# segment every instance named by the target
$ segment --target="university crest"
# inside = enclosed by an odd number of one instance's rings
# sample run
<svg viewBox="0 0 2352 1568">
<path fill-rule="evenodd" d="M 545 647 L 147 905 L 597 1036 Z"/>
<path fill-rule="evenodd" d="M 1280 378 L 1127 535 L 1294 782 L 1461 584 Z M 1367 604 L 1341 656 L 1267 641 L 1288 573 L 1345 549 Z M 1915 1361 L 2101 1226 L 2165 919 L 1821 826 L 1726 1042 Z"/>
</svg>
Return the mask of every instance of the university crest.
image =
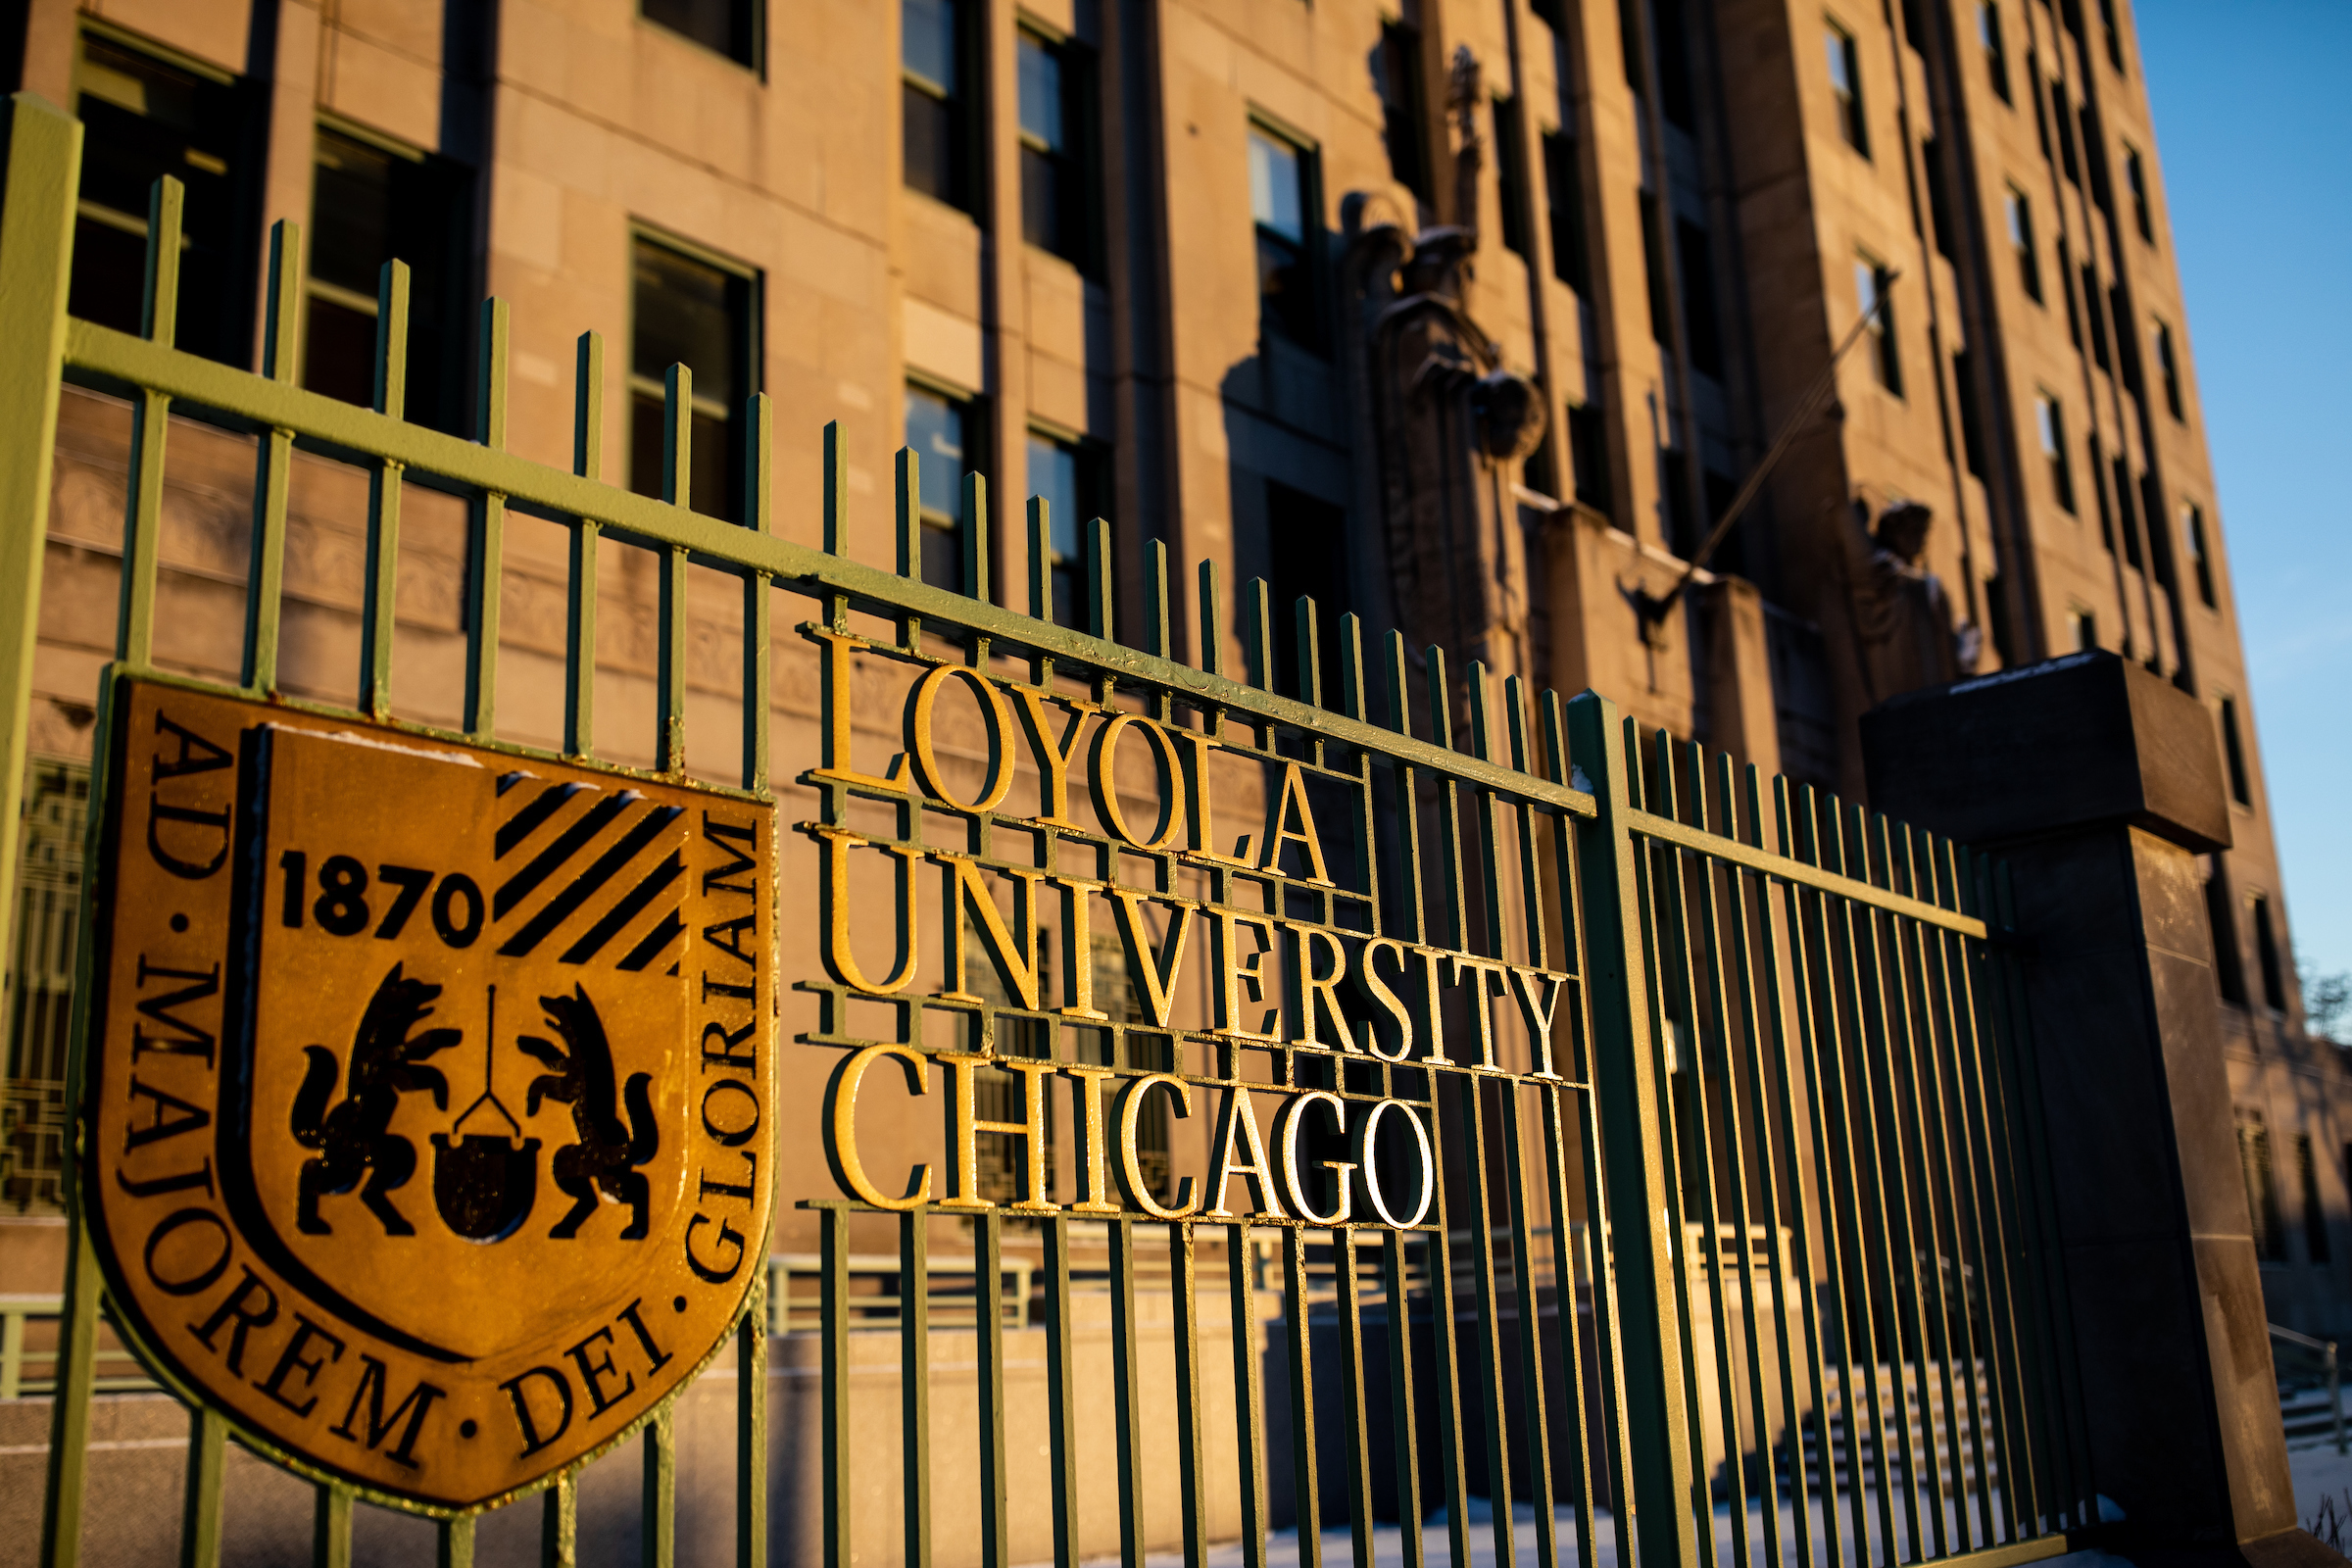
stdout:
<svg viewBox="0 0 2352 1568">
<path fill-rule="evenodd" d="M 80 1200 L 124 1326 L 161 1371 L 295 1465 L 431 1507 L 462 1510 L 494 1501 L 620 1439 L 705 1364 L 741 1315 L 771 1219 L 773 909 L 770 808 L 733 795 L 534 760 L 146 680 L 122 680 L 114 694 L 95 986 L 81 1110 Z"/>
</svg>

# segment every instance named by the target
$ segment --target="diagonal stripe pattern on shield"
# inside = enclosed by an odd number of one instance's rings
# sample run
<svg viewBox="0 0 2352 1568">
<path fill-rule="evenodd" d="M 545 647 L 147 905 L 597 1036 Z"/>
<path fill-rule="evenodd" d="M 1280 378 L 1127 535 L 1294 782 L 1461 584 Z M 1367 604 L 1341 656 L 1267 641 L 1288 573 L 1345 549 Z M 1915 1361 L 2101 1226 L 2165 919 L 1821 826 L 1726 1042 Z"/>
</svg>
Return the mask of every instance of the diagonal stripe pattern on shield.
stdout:
<svg viewBox="0 0 2352 1568">
<path fill-rule="evenodd" d="M 600 961 L 628 972 L 642 970 L 668 950 L 685 929 L 680 911 L 684 893 L 682 807 L 652 804 L 632 789 L 609 792 L 578 782 L 548 784 L 517 771 L 499 780 L 500 818 L 493 843 L 500 880 L 492 896 L 493 918 L 505 956 L 527 956 L 553 940 L 564 940 L 558 961 L 578 966 Z"/>
</svg>

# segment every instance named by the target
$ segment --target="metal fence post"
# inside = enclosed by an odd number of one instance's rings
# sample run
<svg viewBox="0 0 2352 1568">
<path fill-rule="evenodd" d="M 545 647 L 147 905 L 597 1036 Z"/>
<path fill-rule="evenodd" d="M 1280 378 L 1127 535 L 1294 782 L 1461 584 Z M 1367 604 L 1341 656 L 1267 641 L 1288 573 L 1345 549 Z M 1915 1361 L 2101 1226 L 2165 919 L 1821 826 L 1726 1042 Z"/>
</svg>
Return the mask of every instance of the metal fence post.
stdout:
<svg viewBox="0 0 2352 1568">
<path fill-rule="evenodd" d="M 11 952 L 30 701 L 66 328 L 66 315 L 81 138 L 81 124 L 36 95 L 18 93 L 12 104 L 4 208 L 0 213 L 0 430 L 6 457 L 0 464 L 0 956 Z M 95 1264 L 74 1201 L 68 1197 L 73 1237 L 60 1328 L 41 1562 L 62 1567 L 76 1560 L 98 1299 Z M 0 990 L 0 1007 L 14 999 Z"/>
<path fill-rule="evenodd" d="M 0 956 L 11 952 L 30 696 L 65 340 L 66 311 L 82 129 L 79 123 L 34 94 L 19 93 L 13 97 L 5 187 L 5 213 L 0 218 L 0 441 L 7 443 L 0 466 Z"/>
<path fill-rule="evenodd" d="M 1608 1181 L 1609 1245 L 1594 1251 L 1617 1274 L 1627 1439 L 1640 1553 L 1643 1563 L 1690 1565 L 1697 1560 L 1691 1451 L 1686 1421 L 1675 1270 L 1680 1264 L 1664 1199 L 1667 1182 L 1646 995 L 1647 982 L 1636 898 L 1635 845 L 1625 816 L 1631 803 L 1622 725 L 1614 703 L 1588 692 L 1566 705 L 1573 784 L 1595 798 L 1596 815 L 1576 827 L 1584 892 L 1593 1083 Z"/>
</svg>

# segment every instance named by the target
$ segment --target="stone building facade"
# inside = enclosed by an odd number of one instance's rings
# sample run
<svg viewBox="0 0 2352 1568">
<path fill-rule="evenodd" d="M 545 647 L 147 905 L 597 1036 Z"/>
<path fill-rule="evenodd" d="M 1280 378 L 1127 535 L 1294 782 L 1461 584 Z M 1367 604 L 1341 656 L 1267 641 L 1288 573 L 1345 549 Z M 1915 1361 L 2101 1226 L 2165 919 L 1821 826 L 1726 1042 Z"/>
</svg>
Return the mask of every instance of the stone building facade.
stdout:
<svg viewBox="0 0 2352 1568">
<path fill-rule="evenodd" d="M 1857 715 L 1897 691 L 2099 647 L 2138 660 L 2207 703 L 2230 782 L 2235 845 L 2210 862 L 2216 971 L 2273 1318 L 2312 1332 L 2352 1333 L 2352 1104 L 2337 1051 L 2306 1033 L 2153 127 L 2127 0 L 35 0 L 13 8 L 0 66 L 88 126 L 74 309 L 112 322 L 135 303 L 147 182 L 171 172 L 189 185 L 182 347 L 255 364 L 270 223 L 302 224 L 306 382 L 365 398 L 378 264 L 396 254 L 414 270 L 411 416 L 471 434 L 480 301 L 506 301 L 511 338 L 510 446 L 555 465 L 575 461 L 576 333 L 602 333 L 602 471 L 658 486 L 662 374 L 676 360 L 695 371 L 698 506 L 726 511 L 748 392 L 774 400 L 776 528 L 816 543 L 822 423 L 839 421 L 862 556 L 882 560 L 896 448 L 921 454 L 925 573 L 956 584 L 969 541 L 959 472 L 988 476 L 994 596 L 1011 604 L 1030 570 L 1018 496 L 1048 496 L 1058 613 L 1084 613 L 1086 517 L 1102 514 L 1129 569 L 1149 542 L 1319 608 L 1566 692 L 1595 687 L 1642 720 L 1803 781 L 1861 796 Z M 69 908 L 76 783 L 112 602 L 69 569 L 120 550 L 120 422 L 101 396 L 74 392 L 65 411 L 33 749 L 44 759 L 22 908 Z M 39 946 L 63 917 L 27 920 L 11 989 L 11 1207 L 31 1219 L 53 1193 L 61 972 Z M 242 450 L 187 440 L 172 482 L 195 520 L 165 560 L 183 586 L 237 581 Z M 562 549 L 510 543 L 509 635 L 553 616 L 559 691 Z M 620 710 L 651 664 L 650 577 L 623 566 L 608 638 Z M 337 556 L 290 566 L 289 649 L 340 647 Z M 168 662 L 216 668 L 234 624 L 190 592 L 163 632 Z M 411 508 L 411 548 L 462 562 L 462 509 Z M 31 1228 L 1 1290 L 38 1290 L 51 1237 Z M 356 477 L 317 466 L 296 500 L 324 518 Z M 451 602 L 404 589 L 404 615 L 429 625 Z M 1123 569 L 1112 620 L 1134 625 L 1143 588 Z"/>
</svg>

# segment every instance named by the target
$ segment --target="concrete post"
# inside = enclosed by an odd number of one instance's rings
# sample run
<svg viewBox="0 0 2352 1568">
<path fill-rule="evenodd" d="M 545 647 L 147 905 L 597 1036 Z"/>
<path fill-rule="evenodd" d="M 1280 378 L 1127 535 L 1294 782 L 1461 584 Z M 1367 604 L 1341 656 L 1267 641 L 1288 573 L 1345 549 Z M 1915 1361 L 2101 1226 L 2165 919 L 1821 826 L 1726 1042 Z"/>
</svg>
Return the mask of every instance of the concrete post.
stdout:
<svg viewBox="0 0 2352 1568">
<path fill-rule="evenodd" d="M 2143 1564 L 2342 1562 L 2297 1526 L 2250 1220 L 2234 1140 L 2197 856 L 2228 846 L 2230 828 L 2211 718 L 2195 699 L 2116 655 L 2096 651 L 1895 699 L 1864 715 L 1861 726 L 1872 807 L 2000 856 L 2013 871 L 2027 1022 L 2035 1044 L 2057 1210 L 2057 1241 L 2086 1404 L 2092 1484 L 2124 1512 L 2105 1546 Z"/>
</svg>

